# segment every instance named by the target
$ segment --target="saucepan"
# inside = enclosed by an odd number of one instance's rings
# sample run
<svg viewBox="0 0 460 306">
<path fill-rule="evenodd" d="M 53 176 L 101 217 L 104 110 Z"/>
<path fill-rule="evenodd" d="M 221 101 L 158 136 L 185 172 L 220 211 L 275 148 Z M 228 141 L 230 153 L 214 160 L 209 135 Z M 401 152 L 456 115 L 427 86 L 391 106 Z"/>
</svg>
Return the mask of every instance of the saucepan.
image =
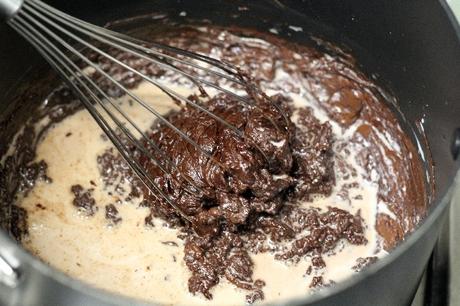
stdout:
<svg viewBox="0 0 460 306">
<path fill-rule="evenodd" d="M 460 29 L 445 1 L 389 0 L 373 1 L 351 0 L 275 0 L 271 1 L 203 0 L 134 0 L 128 1 L 106 0 L 92 1 L 88 0 L 60 1 L 49 1 L 58 8 L 85 20 L 103 25 L 111 21 L 155 13 L 177 16 L 183 11 L 188 12 L 184 22 L 205 19 L 218 25 L 236 25 L 256 28 L 263 31 L 276 27 L 280 35 L 289 40 L 301 42 L 309 35 L 316 35 L 345 47 L 356 57 L 363 70 L 397 98 L 397 108 L 404 116 L 421 150 L 428 154 L 424 162 L 436 189 L 430 197 L 430 208 L 427 216 L 415 231 L 402 242 L 387 256 L 366 270 L 347 280 L 317 293 L 292 300 L 283 301 L 287 305 L 408 305 L 412 299 L 437 240 L 448 210 L 454 178 L 460 165 L 460 50 Z M 95 305 L 145 305 L 140 302 L 96 289 L 69 277 L 34 258 L 12 239 L 6 230 L 0 230 L 0 305 L 64 305 L 68 306 Z M 49 92 L 47 86 L 52 82 L 40 72 L 49 69 L 37 53 L 5 24 L 0 24 L 0 154 L 4 153 L 14 132 L 38 106 L 34 101 Z M 10 211 L 5 203 L 0 203 L 0 223 L 7 229 Z M 303 32 L 288 31 L 291 24 L 303 28 Z"/>
</svg>

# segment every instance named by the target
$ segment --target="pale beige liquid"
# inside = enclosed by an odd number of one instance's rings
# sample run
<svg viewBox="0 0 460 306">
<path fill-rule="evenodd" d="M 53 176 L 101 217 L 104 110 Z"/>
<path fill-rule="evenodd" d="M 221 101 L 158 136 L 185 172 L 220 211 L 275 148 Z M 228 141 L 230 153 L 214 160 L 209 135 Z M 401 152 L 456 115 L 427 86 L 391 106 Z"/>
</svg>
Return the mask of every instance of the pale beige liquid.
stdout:
<svg viewBox="0 0 460 306">
<path fill-rule="evenodd" d="M 176 237 L 178 231 L 162 226 L 163 220 L 155 220 L 156 226 L 148 229 L 143 222 L 149 211 L 145 208 L 139 208 L 136 201 L 116 205 L 123 220 L 117 226 L 110 226 L 105 216 L 105 205 L 117 202 L 117 196 L 109 196 L 102 183 L 97 164 L 96 158 L 112 145 L 101 138 L 102 132 L 86 110 L 81 110 L 58 124 L 48 132 L 37 148 L 37 160 L 45 160 L 48 165 L 48 175 L 54 181 L 50 184 L 41 182 L 19 203 L 28 211 L 29 234 L 24 243 L 27 249 L 45 262 L 71 276 L 93 285 L 125 295 L 167 304 L 192 305 L 196 304 L 219 305 L 233 305 L 244 304 L 246 291 L 237 288 L 224 279 L 212 290 L 213 300 L 207 300 L 200 295 L 194 296 L 188 292 L 187 283 L 190 274 L 183 260 L 183 242 Z M 354 273 L 351 267 L 355 265 L 357 257 L 380 256 L 386 253 L 380 249 L 380 241 L 375 230 L 376 211 L 382 204 L 377 205 L 377 186 L 360 178 L 361 188 L 352 191 L 363 195 L 363 200 L 354 200 L 350 203 L 340 198 L 337 193 L 346 181 L 339 178 L 333 193 L 329 198 L 319 197 L 312 203 L 301 203 L 306 206 L 315 206 L 326 210 L 328 206 L 335 206 L 353 212 L 360 210 L 366 225 L 366 237 L 369 242 L 365 245 L 357 246 L 341 243 L 332 254 L 324 256 L 327 267 L 323 275 L 325 280 L 341 281 Z M 271 254 L 251 255 L 255 264 L 254 279 L 263 279 L 266 283 L 264 289 L 266 303 L 307 294 L 312 277 L 321 272 L 314 270 L 310 276 L 305 273 L 310 263 L 310 258 L 304 258 L 297 264 L 288 264 L 275 260 Z M 76 183 L 90 189 L 90 179 L 97 183 L 93 195 L 99 208 L 95 216 L 85 217 L 71 204 L 74 197 L 69 188 Z M 153 87 L 142 83 L 134 92 L 140 97 L 153 102 L 157 110 L 161 105 L 164 113 L 171 108 L 172 102 Z M 137 105 L 130 106 L 125 97 L 122 107 L 146 130 L 153 121 L 153 116 Z M 350 133 L 333 124 L 334 132 L 337 138 L 345 139 Z M 297 105 L 313 105 L 305 97 L 293 96 Z M 161 241 L 175 241 L 179 247 L 165 245 Z M 324 114 L 315 109 L 316 114 L 320 120 L 327 120 Z M 347 159 L 353 166 L 358 167 L 351 156 Z M 46 206 L 45 211 L 36 207 L 37 203 Z M 72 136 L 66 137 L 67 132 L 72 132 Z"/>
</svg>

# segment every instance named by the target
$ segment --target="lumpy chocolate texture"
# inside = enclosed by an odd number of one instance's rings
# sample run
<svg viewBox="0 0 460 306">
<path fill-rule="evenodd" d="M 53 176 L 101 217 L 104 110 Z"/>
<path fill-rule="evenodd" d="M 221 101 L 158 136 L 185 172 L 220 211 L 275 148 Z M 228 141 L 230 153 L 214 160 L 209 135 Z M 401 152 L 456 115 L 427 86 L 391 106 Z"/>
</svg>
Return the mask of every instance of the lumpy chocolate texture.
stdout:
<svg viewBox="0 0 460 306">
<path fill-rule="evenodd" d="M 289 119 L 287 123 L 281 113 L 289 114 L 287 103 L 281 96 L 268 98 L 257 107 L 249 106 L 224 95 L 218 95 L 205 104 L 206 108 L 242 132 L 244 136 L 239 136 L 232 130 L 200 110 L 188 107 L 167 117 L 169 122 L 186 134 L 196 145 L 192 144 L 186 139 L 164 124 L 160 124 L 154 127 L 150 139 L 157 144 L 169 161 L 163 161 L 161 170 L 151 159 L 144 155 L 139 159 L 164 194 L 179 207 L 184 214 L 190 217 L 195 230 L 199 233 L 212 235 L 218 234 L 223 226 L 235 232 L 239 226 L 246 226 L 257 215 L 276 215 L 289 195 L 295 193 L 288 190 L 296 188 L 295 198 L 306 198 L 313 193 L 329 194 L 334 180 L 332 153 L 332 133 L 329 124 L 319 124 L 310 112 L 303 117 L 307 123 L 306 132 L 295 127 Z M 177 215 L 174 209 L 161 197 L 157 198 L 148 196 L 153 203 L 152 215 L 172 221 Z M 152 150 L 152 154 L 160 161 L 162 156 Z M 281 111 L 277 110 L 271 103 L 276 104 Z"/>
<path fill-rule="evenodd" d="M 204 104 L 209 110 L 245 132 L 243 138 L 204 113 L 191 108 L 172 113 L 167 117 L 170 123 L 179 128 L 209 154 L 206 154 L 162 123 L 154 126 L 150 137 L 168 158 L 169 162 L 163 162 L 162 169 L 147 156 L 139 153 L 141 161 L 159 188 L 192 222 L 185 222 L 174 208 L 163 198 L 144 190 L 144 200 L 142 205 L 150 207 L 151 214 L 145 220 L 147 225 L 154 225 L 151 221 L 153 217 L 163 218 L 169 225 L 183 227 L 185 243 L 185 263 L 192 273 L 189 283 L 189 290 L 193 293 L 201 293 L 208 298 L 213 298 L 210 290 L 223 277 L 240 288 L 252 291 L 247 298 L 248 302 L 264 297 L 258 281 L 252 279 L 253 264 L 248 252 L 273 252 L 278 260 L 298 260 L 304 255 L 314 253 L 320 254 L 332 250 L 340 239 L 345 239 L 354 244 L 362 244 L 366 242 L 361 218 L 334 207 L 323 213 L 313 209 L 305 210 L 294 204 L 285 204 L 308 198 L 313 194 L 329 195 L 334 182 L 332 145 L 333 139 L 330 124 L 320 124 L 308 107 L 299 113 L 300 128 L 289 121 L 287 125 L 283 115 L 270 103 L 275 103 L 285 114 L 290 115 L 289 101 L 279 96 L 272 97 L 257 108 L 250 107 L 224 96 L 217 96 Z M 107 175 L 120 164 L 121 159 L 109 150 L 99 158 L 101 173 Z M 130 171 L 126 167 L 121 176 L 130 176 Z M 281 246 L 282 241 L 293 243 L 288 247 Z M 272 247 L 268 243 L 268 239 L 276 242 Z M 156 155 L 158 151 L 152 150 L 151 154 Z M 311 234 L 303 235 L 307 229 Z"/>
<path fill-rule="evenodd" d="M 186 107 L 167 116 L 168 121 L 180 129 L 204 151 L 198 149 L 161 122 L 153 126 L 149 138 L 158 145 L 168 158 L 168 163 L 154 149 L 150 153 L 161 160 L 161 167 L 167 170 L 168 175 L 148 157 L 139 153 L 140 160 L 152 176 L 160 190 L 174 203 L 193 225 L 187 222 L 160 196 L 154 196 L 138 184 L 135 189 L 144 194 L 144 206 L 150 207 L 151 214 L 145 219 L 146 225 L 153 225 L 152 218 L 157 217 L 183 229 L 185 242 L 185 262 L 192 274 L 189 280 L 189 291 L 212 299 L 211 289 L 224 277 L 237 286 L 252 292 L 247 297 L 248 303 L 263 298 L 262 286 L 252 276 L 253 266 L 249 252 L 272 252 L 277 260 L 297 261 L 304 256 L 315 256 L 314 269 L 323 269 L 321 255 L 334 249 L 341 239 L 357 245 L 366 243 L 362 217 L 334 207 L 321 212 L 315 209 L 304 209 L 292 203 L 301 200 L 310 200 L 312 195 L 329 195 L 335 182 L 333 152 L 334 138 L 329 124 L 319 122 L 313 115 L 312 109 L 305 107 L 298 112 L 297 125 L 287 122 L 270 104 L 276 104 L 289 119 L 292 113 L 292 102 L 287 97 L 290 92 L 298 92 L 302 86 L 332 119 L 346 129 L 359 120 L 359 124 L 352 143 L 341 143 L 341 149 L 349 150 L 351 145 L 358 147 L 358 163 L 370 173 L 374 168 L 378 174 L 379 195 L 400 220 L 395 220 L 383 214 L 379 218 L 377 230 L 384 237 L 385 248 L 390 249 L 413 228 L 424 214 L 426 202 L 424 193 L 415 190 L 424 190 L 421 168 L 414 146 L 402 131 L 395 117 L 385 105 L 379 89 L 356 69 L 353 59 L 338 49 L 318 41 L 318 49 L 291 44 L 274 37 L 262 35 L 266 41 L 256 41 L 213 28 L 199 30 L 187 28 L 178 33 L 171 33 L 159 40 L 168 44 L 194 51 L 217 54 L 226 61 L 249 69 L 250 76 L 255 83 L 270 88 L 279 67 L 297 78 L 298 84 L 287 82 L 276 88 L 281 94 L 270 98 L 255 109 L 224 95 L 219 95 L 205 102 L 196 97 L 190 97 L 243 132 L 244 138 L 238 136 L 214 119 L 193 107 Z M 174 79 L 174 75 L 120 52 L 116 57 L 145 72 Z M 141 80 L 111 65 L 106 65 L 107 72 L 118 73 L 133 86 Z M 105 154 L 105 163 L 100 166 L 103 170 L 119 163 L 118 157 Z M 397 144 L 399 151 L 392 150 L 377 134 L 384 133 Z M 312 282 L 312 287 L 324 286 L 326 282 L 319 278 Z M 261 34 L 248 31 L 241 36 L 261 36 Z M 403 175 L 394 175 L 402 168 Z M 346 187 L 342 196 L 347 197 Z"/>
<path fill-rule="evenodd" d="M 71 191 L 74 195 L 73 205 L 80 211 L 86 215 L 91 216 L 95 214 L 98 209 L 95 199 L 92 196 L 93 188 L 87 189 L 78 184 L 71 186 Z"/>
<path fill-rule="evenodd" d="M 358 213 L 354 215 L 335 207 L 322 209 L 302 208 L 295 203 L 301 200 L 310 201 L 312 195 L 329 195 L 334 184 L 335 172 L 340 172 L 343 165 L 341 161 L 334 162 L 333 145 L 345 151 L 352 146 L 358 150 L 358 164 L 370 174 L 375 172 L 378 176 L 368 178 L 379 185 L 378 197 L 386 203 L 396 219 L 382 213 L 377 218 L 377 230 L 384 240 L 388 251 L 415 227 L 427 209 L 422 167 L 415 147 L 401 129 L 397 119 L 386 105 L 380 89 L 358 70 L 353 58 L 338 48 L 319 40 L 313 40 L 310 46 L 294 44 L 277 37 L 249 30 L 177 26 L 153 37 L 155 41 L 206 54 L 214 54 L 246 70 L 255 84 L 281 93 L 251 107 L 222 94 L 204 102 L 198 97 L 191 97 L 242 131 L 245 137 L 240 137 L 208 116 L 190 107 L 168 114 L 167 120 L 181 129 L 202 148 L 202 152 L 162 124 L 156 123 L 149 132 L 150 138 L 159 145 L 169 160 L 161 157 L 162 165 L 172 175 L 167 175 L 150 159 L 139 152 L 134 152 L 155 180 L 161 191 L 176 204 L 192 223 L 187 221 L 163 199 L 155 196 L 144 187 L 114 150 L 109 150 L 97 158 L 104 183 L 121 195 L 127 195 L 121 186 L 126 182 L 132 185 L 126 200 L 143 196 L 141 206 L 150 208 L 150 214 L 145 219 L 145 225 L 154 226 L 154 217 L 163 218 L 167 224 L 181 229 L 180 237 L 185 240 L 184 259 L 190 272 L 189 291 L 212 299 L 211 289 L 223 278 L 248 291 L 247 302 L 252 303 L 263 298 L 264 280 L 253 279 L 253 263 L 249 253 L 271 252 L 276 259 L 296 262 L 306 255 L 314 258 L 306 273 L 326 268 L 322 254 L 332 251 L 341 240 L 357 245 L 366 243 L 363 220 Z M 46 164 L 33 162 L 35 141 L 21 141 L 35 136 L 31 126 L 20 135 L 18 143 L 29 154 L 23 158 L 8 159 L 9 163 L 0 168 L 0 196 L 9 203 L 14 203 L 14 192 L 32 188 L 35 179 L 46 179 Z M 274 104 L 289 118 L 293 110 L 288 94 L 306 90 L 317 106 L 344 129 L 358 123 L 351 143 L 336 143 L 329 124 L 319 122 L 308 107 L 299 111 L 297 125 L 285 120 Z M 66 89 L 59 89 L 51 96 L 40 116 L 48 114 L 53 124 L 76 110 L 74 100 Z M 149 75 L 166 78 L 178 83 L 183 82 L 175 74 L 122 52 L 115 53 L 115 57 Z M 91 56 L 128 88 L 133 88 L 141 81 L 139 77 L 96 55 Z M 90 190 L 74 185 L 75 205 L 89 215 L 95 214 L 97 207 Z M 10 230 L 18 239 L 27 232 L 27 216 L 25 211 L 13 205 Z M 111 203 L 105 207 L 106 218 L 115 225 L 123 218 Z M 119 97 L 122 93 L 96 73 L 95 78 L 110 95 Z M 332 282 L 316 275 L 310 287 L 328 286 Z M 290 75 L 289 79 L 274 82 L 279 68 Z M 374 257 L 357 261 L 356 271 L 373 262 Z M 147 28 L 136 34 L 152 40 L 152 30 Z M 16 189 L 11 187 L 9 175 L 17 179 Z M 340 196 L 348 197 L 346 187 Z M 39 121 L 39 116 L 29 123 Z M 396 147 L 387 146 L 391 141 Z"/>
</svg>

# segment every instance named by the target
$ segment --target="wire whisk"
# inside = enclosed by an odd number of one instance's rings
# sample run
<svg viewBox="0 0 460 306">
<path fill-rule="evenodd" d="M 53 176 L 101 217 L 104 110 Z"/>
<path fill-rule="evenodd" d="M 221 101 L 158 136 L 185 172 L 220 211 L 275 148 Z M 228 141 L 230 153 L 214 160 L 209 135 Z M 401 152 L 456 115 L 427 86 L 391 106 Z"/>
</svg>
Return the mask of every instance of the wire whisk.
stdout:
<svg viewBox="0 0 460 306">
<path fill-rule="evenodd" d="M 0 11 L 7 16 L 7 23 L 30 43 L 64 79 L 114 145 L 133 171 L 156 197 L 160 197 L 173 207 L 184 220 L 194 223 L 157 185 L 149 174 L 132 154 L 128 144 L 152 160 L 164 173 L 169 174 L 165 164 L 171 164 L 169 158 L 138 124 L 115 102 L 115 98 L 102 87 L 87 71 L 90 70 L 101 78 L 115 86 L 118 90 L 151 114 L 163 124 L 174 131 L 208 158 L 213 159 L 212 154 L 199 146 L 195 141 L 167 120 L 162 114 L 136 94 L 119 80 L 101 67 L 91 54 L 99 56 L 128 71 L 133 75 L 157 87 L 173 100 L 205 113 L 246 141 L 251 142 L 239 129 L 207 109 L 200 103 L 181 94 L 159 80 L 136 69 L 113 55 L 111 51 L 124 52 L 176 74 L 190 81 L 199 91 L 201 96 L 209 97 L 207 90 L 212 90 L 229 96 L 252 107 L 258 107 L 258 103 L 271 103 L 267 97 L 251 83 L 248 77 L 238 68 L 222 61 L 174 47 L 157 43 L 147 42 L 94 25 L 66 14 L 38 0 L 26 0 L 22 2 L 17 0 L 0 0 Z M 185 176 L 194 192 L 200 193 L 200 188 Z M 252 142 L 268 162 L 270 158 Z M 282 128 L 276 122 L 272 122 L 278 130 Z M 276 104 L 270 105 L 280 111 Z"/>
</svg>

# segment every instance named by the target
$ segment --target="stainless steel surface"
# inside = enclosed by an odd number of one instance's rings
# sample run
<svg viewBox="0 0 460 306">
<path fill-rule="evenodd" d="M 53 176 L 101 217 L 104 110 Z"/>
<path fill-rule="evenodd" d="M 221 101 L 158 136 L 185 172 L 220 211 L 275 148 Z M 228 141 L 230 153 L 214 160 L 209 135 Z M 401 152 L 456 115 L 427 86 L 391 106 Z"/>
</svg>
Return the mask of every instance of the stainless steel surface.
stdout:
<svg viewBox="0 0 460 306">
<path fill-rule="evenodd" d="M 460 305 L 460 243 L 459 239 L 460 235 L 460 175 L 456 182 L 456 186 L 451 206 L 450 215 L 450 243 L 449 272 L 450 270 L 449 279 L 449 297 L 450 305 L 453 306 Z M 460 10 L 458 15 L 460 17 Z"/>
<path fill-rule="evenodd" d="M 0 16 L 6 19 L 10 18 L 15 15 L 15 14 L 20 8 L 23 2 L 23 0 L 0 0 Z"/>
<path fill-rule="evenodd" d="M 4 258 L 0 256 L 0 282 L 5 285 L 9 287 L 13 288 L 17 285 L 19 280 L 19 276 L 17 272 Z"/>
<path fill-rule="evenodd" d="M 448 0 L 447 2 L 457 19 L 460 23 L 460 1 L 458 0 Z"/>
<path fill-rule="evenodd" d="M 460 273 L 457 272 L 460 271 L 460 243 L 457 238 L 460 237 L 460 179 L 457 179 L 456 186 L 451 207 L 450 216 L 450 237 L 449 268 L 450 272 L 449 277 L 449 302 L 451 306 L 460 305 Z M 460 0 L 448 0 L 448 3 L 458 22 L 460 23 Z M 459 81 L 458 79 L 456 87 L 460 85 Z M 460 103 L 458 100 L 457 103 Z"/>
</svg>

